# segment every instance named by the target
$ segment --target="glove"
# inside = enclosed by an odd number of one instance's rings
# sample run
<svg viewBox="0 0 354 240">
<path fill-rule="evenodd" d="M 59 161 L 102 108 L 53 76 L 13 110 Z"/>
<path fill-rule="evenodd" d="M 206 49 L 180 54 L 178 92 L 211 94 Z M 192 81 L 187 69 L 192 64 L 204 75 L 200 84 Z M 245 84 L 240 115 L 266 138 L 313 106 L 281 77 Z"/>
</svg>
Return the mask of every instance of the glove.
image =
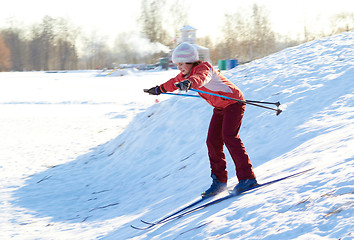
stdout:
<svg viewBox="0 0 354 240">
<path fill-rule="evenodd" d="M 144 92 L 149 93 L 151 95 L 160 95 L 162 92 L 159 86 L 154 86 L 156 87 L 153 87 L 149 89 L 144 89 Z"/>
<path fill-rule="evenodd" d="M 191 88 L 191 82 L 189 80 L 185 80 L 181 82 L 175 84 L 176 87 L 183 91 L 187 91 L 186 92 Z"/>
</svg>

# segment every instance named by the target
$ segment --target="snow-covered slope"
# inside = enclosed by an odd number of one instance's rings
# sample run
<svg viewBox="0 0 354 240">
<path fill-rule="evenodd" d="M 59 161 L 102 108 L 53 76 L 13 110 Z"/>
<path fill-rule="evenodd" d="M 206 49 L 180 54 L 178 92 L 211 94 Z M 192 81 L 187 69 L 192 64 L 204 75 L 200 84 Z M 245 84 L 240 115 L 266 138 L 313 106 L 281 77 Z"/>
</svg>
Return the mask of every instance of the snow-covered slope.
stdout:
<svg viewBox="0 0 354 240">
<path fill-rule="evenodd" d="M 354 33 L 350 32 L 300 45 L 224 73 L 245 93 L 247 100 L 281 101 L 284 112 L 277 117 L 274 112 L 251 106 L 247 107 L 240 135 L 251 158 L 259 183 L 310 168 L 315 168 L 306 174 L 281 182 L 203 210 L 145 232 L 130 229 L 130 224 L 141 225 L 140 219 L 151 221 L 159 218 L 198 197 L 211 183 L 209 165 L 205 143 L 207 130 L 212 109 L 204 100 L 196 98 L 172 97 L 153 105 L 135 116 L 128 126 L 115 138 L 94 148 L 70 161 L 27 177 L 26 181 L 18 187 L 5 186 L 1 190 L 8 195 L 2 198 L 2 209 L 11 208 L 0 220 L 1 227 L 10 230 L 2 232 L 6 238 L 25 239 L 258 239 L 353 239 L 353 219 L 354 107 Z M 234 167 L 228 155 L 229 186 L 236 184 Z M 146 83 L 139 81 L 141 89 L 151 87 L 152 80 Z M 132 85 L 136 86 L 137 81 L 132 81 Z M 132 98 L 141 98 L 138 94 Z"/>
</svg>

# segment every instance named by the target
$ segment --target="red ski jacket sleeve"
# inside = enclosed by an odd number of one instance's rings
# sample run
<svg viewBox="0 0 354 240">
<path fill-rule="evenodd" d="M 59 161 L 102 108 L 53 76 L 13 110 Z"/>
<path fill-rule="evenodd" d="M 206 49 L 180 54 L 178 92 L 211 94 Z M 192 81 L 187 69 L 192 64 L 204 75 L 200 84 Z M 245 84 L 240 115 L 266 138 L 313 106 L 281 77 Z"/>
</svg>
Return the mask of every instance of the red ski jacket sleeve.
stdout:
<svg viewBox="0 0 354 240">
<path fill-rule="evenodd" d="M 209 62 L 203 62 L 198 65 L 193 67 L 189 75 L 185 77 L 181 72 L 175 77 L 160 85 L 161 92 L 172 92 L 178 89 L 174 84 L 183 81 L 187 79 L 191 82 L 191 88 L 198 89 L 207 92 L 213 93 L 241 100 L 245 100 L 243 94 L 240 89 L 225 77 L 218 71 L 213 68 Z M 234 100 L 226 99 L 204 93 L 198 93 L 201 97 L 205 99 L 208 103 L 214 107 L 222 109 L 232 104 L 236 103 Z"/>
</svg>

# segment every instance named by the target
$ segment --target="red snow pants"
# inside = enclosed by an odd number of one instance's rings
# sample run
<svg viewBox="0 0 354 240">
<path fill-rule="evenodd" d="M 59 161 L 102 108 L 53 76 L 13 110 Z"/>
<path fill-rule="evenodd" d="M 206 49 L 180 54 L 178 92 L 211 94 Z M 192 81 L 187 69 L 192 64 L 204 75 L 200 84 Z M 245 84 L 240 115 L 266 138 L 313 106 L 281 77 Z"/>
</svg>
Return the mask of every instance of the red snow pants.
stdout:
<svg viewBox="0 0 354 240">
<path fill-rule="evenodd" d="M 226 162 L 225 155 L 223 151 L 223 145 L 225 144 L 232 158 L 236 168 L 236 175 L 238 180 L 249 179 L 254 179 L 256 178 L 248 155 L 238 133 L 240 128 L 245 108 L 244 104 L 235 103 L 230 105 L 223 109 L 214 108 L 213 115 L 210 122 L 207 139 L 207 144 L 211 170 L 211 174 L 215 174 L 219 181 L 226 183 L 228 178 L 228 173 L 226 169 Z"/>
</svg>

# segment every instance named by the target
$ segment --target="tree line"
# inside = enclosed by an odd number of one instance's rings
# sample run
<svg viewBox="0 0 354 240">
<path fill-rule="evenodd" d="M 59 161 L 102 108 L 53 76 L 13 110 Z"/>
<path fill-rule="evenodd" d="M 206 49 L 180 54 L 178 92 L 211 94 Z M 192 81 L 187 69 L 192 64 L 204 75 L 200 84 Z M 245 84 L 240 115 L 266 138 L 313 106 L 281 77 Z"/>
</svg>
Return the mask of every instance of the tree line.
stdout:
<svg viewBox="0 0 354 240">
<path fill-rule="evenodd" d="M 164 0 L 141 0 L 140 16 L 137 20 L 140 30 L 136 31 L 120 33 L 116 38 L 112 47 L 99 35 L 86 36 L 81 32 L 80 28 L 65 18 L 54 18 L 50 16 L 45 16 L 42 21 L 27 28 L 20 27 L 14 24 L 0 30 L 0 71 L 65 70 L 106 68 L 112 68 L 124 63 L 155 63 L 159 58 L 169 56 L 169 50 L 175 47 L 177 41 L 170 41 L 180 35 L 179 29 L 188 23 L 189 12 L 179 6 L 189 6 L 181 0 L 168 1 Z M 304 41 L 308 41 L 326 35 L 325 33 L 315 34 L 304 25 L 304 40 L 291 40 L 282 38 L 272 30 L 269 14 L 266 8 L 254 3 L 247 11 L 236 11 L 231 14 L 225 14 L 223 22 L 222 37 L 217 40 L 207 37 L 198 38 L 198 44 L 210 49 L 211 59 L 214 64 L 220 59 L 237 59 L 241 62 L 246 62 L 263 57 L 287 47 L 296 45 Z M 354 13 L 343 13 L 333 16 L 330 35 L 354 29 Z M 81 52 L 80 47 L 86 50 Z"/>
<path fill-rule="evenodd" d="M 61 18 L 56 19 L 49 16 L 45 16 L 40 24 L 36 24 L 30 27 L 30 29 L 22 29 L 16 26 L 11 26 L 5 29 L 2 29 L 0 33 L 0 50 L 2 58 L 0 65 L 0 70 L 4 71 L 8 70 L 15 71 L 38 70 L 50 70 L 55 69 L 59 70 L 70 69 L 78 69 L 78 57 L 76 44 L 79 34 L 78 28 L 75 28 L 68 20 Z M 29 33 L 26 35 L 26 30 Z"/>
</svg>

